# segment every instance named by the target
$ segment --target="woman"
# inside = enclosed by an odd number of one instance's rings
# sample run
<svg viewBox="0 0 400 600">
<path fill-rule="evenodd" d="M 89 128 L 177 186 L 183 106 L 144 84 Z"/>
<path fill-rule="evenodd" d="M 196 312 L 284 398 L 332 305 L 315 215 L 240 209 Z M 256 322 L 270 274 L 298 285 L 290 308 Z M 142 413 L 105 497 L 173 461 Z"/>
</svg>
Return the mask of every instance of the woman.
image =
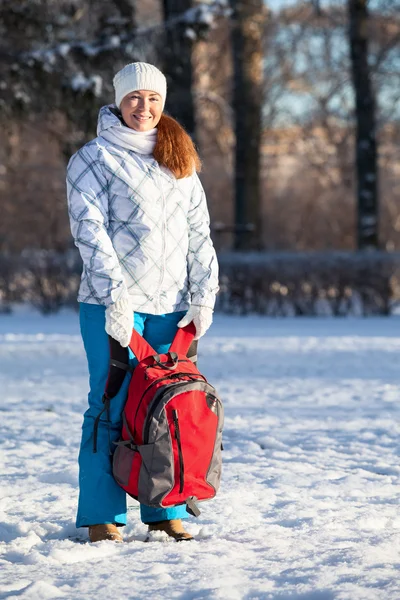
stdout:
<svg viewBox="0 0 400 600">
<path fill-rule="evenodd" d="M 139 62 L 126 65 L 114 78 L 115 104 L 103 107 L 99 113 L 97 137 L 81 148 L 69 161 L 67 173 L 68 206 L 72 233 L 83 260 L 83 272 L 79 292 L 81 332 L 88 362 L 90 381 L 89 406 L 84 416 L 79 462 L 80 492 L 76 527 L 88 527 L 91 542 L 107 539 L 123 541 L 118 527 L 126 525 L 126 494 L 113 479 L 108 444 L 120 437 L 121 415 L 126 398 L 129 379 L 127 374 L 120 392 L 111 402 L 110 424 L 100 420 L 96 454 L 92 449 L 94 420 L 102 409 L 102 399 L 109 368 L 108 334 L 127 348 L 134 326 L 159 354 L 167 352 L 177 329 L 193 321 L 196 328 L 196 340 L 204 334 L 211 324 L 218 283 L 218 266 L 209 231 L 209 217 L 204 192 L 196 172 L 200 170 L 200 161 L 190 138 L 177 122 L 163 113 L 166 96 L 166 78 L 155 66 Z M 178 541 L 193 538 L 184 530 L 181 520 L 188 516 L 184 506 L 161 509 L 141 505 L 141 518 L 149 527 L 149 531 L 163 531 Z"/>
</svg>

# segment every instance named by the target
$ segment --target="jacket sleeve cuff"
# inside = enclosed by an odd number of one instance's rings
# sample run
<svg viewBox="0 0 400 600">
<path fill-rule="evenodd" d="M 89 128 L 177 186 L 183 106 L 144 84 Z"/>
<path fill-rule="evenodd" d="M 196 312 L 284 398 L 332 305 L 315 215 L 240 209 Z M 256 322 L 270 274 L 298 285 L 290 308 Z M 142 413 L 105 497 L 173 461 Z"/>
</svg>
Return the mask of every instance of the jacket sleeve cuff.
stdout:
<svg viewBox="0 0 400 600">
<path fill-rule="evenodd" d="M 212 294 L 202 295 L 196 294 L 192 295 L 191 300 L 191 304 L 193 305 L 206 307 L 212 309 L 210 310 L 214 310 L 215 303 L 216 299 L 216 295 L 211 293 Z"/>
<path fill-rule="evenodd" d="M 112 290 L 110 294 L 106 300 L 105 298 L 104 305 L 107 307 L 120 301 L 129 301 L 130 297 L 127 289 L 125 283 L 123 283 L 118 287 Z"/>
</svg>

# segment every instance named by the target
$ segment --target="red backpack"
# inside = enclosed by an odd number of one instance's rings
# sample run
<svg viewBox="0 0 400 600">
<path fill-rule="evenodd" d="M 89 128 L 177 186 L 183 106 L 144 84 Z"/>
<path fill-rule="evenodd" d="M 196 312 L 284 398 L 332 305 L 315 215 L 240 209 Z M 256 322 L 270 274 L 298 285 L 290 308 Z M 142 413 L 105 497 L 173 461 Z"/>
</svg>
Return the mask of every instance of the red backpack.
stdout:
<svg viewBox="0 0 400 600">
<path fill-rule="evenodd" d="M 196 332 L 192 323 L 178 331 L 167 354 L 158 355 L 139 333 L 134 330 L 129 346 L 139 362 L 133 371 L 123 415 L 122 439 L 117 444 L 113 459 L 113 474 L 119 485 L 130 495 L 147 506 L 166 508 L 186 503 L 187 511 L 196 516 L 201 514 L 195 502 L 213 498 L 218 490 L 221 476 L 221 465 L 223 406 L 214 388 L 198 370 L 195 364 L 186 355 Z M 113 386 L 110 373 L 105 396 L 106 405 L 117 390 L 110 390 Z M 124 367 L 119 360 L 111 359 L 111 365 L 118 368 Z"/>
</svg>

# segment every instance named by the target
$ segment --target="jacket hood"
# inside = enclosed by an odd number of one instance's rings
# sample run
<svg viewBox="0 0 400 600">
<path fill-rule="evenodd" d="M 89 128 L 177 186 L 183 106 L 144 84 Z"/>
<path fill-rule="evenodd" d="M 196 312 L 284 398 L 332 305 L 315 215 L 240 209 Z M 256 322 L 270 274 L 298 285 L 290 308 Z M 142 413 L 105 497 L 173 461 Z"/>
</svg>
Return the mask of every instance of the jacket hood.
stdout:
<svg viewBox="0 0 400 600">
<path fill-rule="evenodd" d="M 118 109 L 115 104 L 112 104 L 101 107 L 98 117 L 97 130 L 97 135 L 100 136 L 105 131 L 113 127 L 125 127 L 119 117 L 120 113 Z"/>
</svg>

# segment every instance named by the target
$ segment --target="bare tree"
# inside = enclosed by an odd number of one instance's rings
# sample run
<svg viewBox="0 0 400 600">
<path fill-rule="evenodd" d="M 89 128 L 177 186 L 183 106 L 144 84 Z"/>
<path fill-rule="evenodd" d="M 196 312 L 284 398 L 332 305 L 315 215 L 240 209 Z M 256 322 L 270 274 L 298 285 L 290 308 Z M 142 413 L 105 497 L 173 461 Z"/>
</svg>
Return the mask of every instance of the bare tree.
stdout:
<svg viewBox="0 0 400 600">
<path fill-rule="evenodd" d="M 127 23 L 131 27 L 136 27 L 135 19 L 136 15 L 135 4 L 135 0 L 114 0 L 114 3 Z"/>
<path fill-rule="evenodd" d="M 19 252 L 23 248 L 66 248 L 70 242 L 67 212 L 65 206 L 65 162 L 78 147 L 95 135 L 98 107 L 113 100 L 112 78 L 116 70 L 132 60 L 140 60 L 139 54 L 146 45 L 143 41 L 145 33 L 138 33 L 134 26 L 135 14 L 133 0 L 117 0 L 107 3 L 94 3 L 89 0 L 46 2 L 39 0 L 22 0 L 16 3 L 11 0 L 4 0 L 0 5 L 0 94 L 0 122 L 2 126 L 0 136 L 0 191 L 2 196 L 3 216 L 0 225 L 0 250 L 8 252 Z M 154 34 L 152 29 L 146 36 L 149 45 Z"/>
<path fill-rule="evenodd" d="M 266 14 L 263 0 L 230 0 L 233 11 L 232 39 L 233 47 L 234 77 L 233 84 L 233 100 L 236 140 L 235 173 L 235 203 L 236 225 L 235 248 L 240 249 L 260 248 L 262 236 L 260 183 L 260 152 L 262 121 L 261 117 L 263 98 L 262 94 L 263 54 L 263 26 Z"/>
<path fill-rule="evenodd" d="M 348 0 L 350 53 L 351 57 L 351 69 L 355 98 L 356 136 L 357 206 L 358 204 L 357 243 L 359 249 L 377 248 L 379 244 L 378 235 L 378 192 L 377 179 L 378 175 L 377 160 L 375 97 L 371 79 L 371 72 L 368 60 L 368 45 L 369 23 L 368 0 Z"/>
<path fill-rule="evenodd" d="M 163 70 L 166 76 L 169 90 L 167 102 L 167 107 L 172 116 L 178 120 L 193 138 L 195 134 L 195 115 L 193 91 L 192 49 L 196 33 L 190 27 L 184 15 L 194 6 L 192 0 L 163 0 L 166 29 L 166 39 L 163 51 Z"/>
<path fill-rule="evenodd" d="M 316 13 L 315 6 L 299 3 L 272 15 L 268 22 L 265 37 L 265 88 L 263 160 L 265 229 L 264 236 L 268 247 L 315 248 L 333 247 L 347 249 L 356 249 L 357 213 L 354 204 L 356 195 L 355 138 L 354 116 L 355 107 L 348 40 L 349 17 L 346 4 L 339 0 L 320 2 L 320 11 Z M 399 219 L 400 203 L 398 180 L 398 148 L 395 141 L 398 137 L 400 110 L 400 77 L 398 67 L 400 56 L 400 0 L 377 0 L 371 7 L 369 19 L 369 65 L 377 104 L 376 129 L 379 163 L 379 222 L 381 246 L 391 250 L 399 247 L 400 237 Z M 300 212 L 303 216 L 302 223 L 307 223 L 306 227 L 299 223 Z"/>
<path fill-rule="evenodd" d="M 195 137 L 195 123 L 194 80 L 193 55 L 196 47 L 201 40 L 207 39 L 210 31 L 220 19 L 227 16 L 226 0 L 211 0 L 204 2 L 197 0 L 163 0 L 165 35 L 158 47 L 163 66 L 163 70 L 167 77 L 168 87 L 167 108 L 172 115 L 178 119 L 192 137 Z"/>
</svg>

